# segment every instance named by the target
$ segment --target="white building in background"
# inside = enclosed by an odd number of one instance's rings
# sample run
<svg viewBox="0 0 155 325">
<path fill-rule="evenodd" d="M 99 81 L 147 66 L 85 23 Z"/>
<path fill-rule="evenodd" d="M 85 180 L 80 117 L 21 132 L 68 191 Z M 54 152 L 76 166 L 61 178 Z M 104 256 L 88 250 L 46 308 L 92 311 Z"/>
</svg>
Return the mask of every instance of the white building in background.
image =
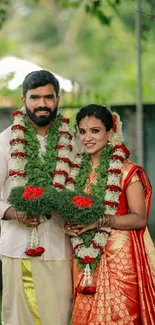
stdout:
<svg viewBox="0 0 155 325">
<path fill-rule="evenodd" d="M 26 75 L 32 71 L 45 69 L 29 61 L 25 60 L 12 56 L 7 56 L 9 57 L 5 57 L 0 60 L 0 78 L 2 78 L 6 77 L 6 76 L 11 73 L 15 73 L 14 74 L 12 79 L 8 81 L 8 87 L 13 90 L 17 88 L 17 87 L 21 85 Z M 70 92 L 73 90 L 73 86 L 71 81 L 60 76 L 52 72 L 59 81 L 60 85 L 60 88 L 64 90 L 66 92 Z"/>
</svg>

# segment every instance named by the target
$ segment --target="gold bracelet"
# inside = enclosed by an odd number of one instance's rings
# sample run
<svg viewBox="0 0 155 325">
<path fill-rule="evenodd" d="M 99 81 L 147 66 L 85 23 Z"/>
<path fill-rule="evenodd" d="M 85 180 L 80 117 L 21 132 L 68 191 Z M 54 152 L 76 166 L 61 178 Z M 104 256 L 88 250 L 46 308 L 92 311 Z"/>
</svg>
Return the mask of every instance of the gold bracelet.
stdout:
<svg viewBox="0 0 155 325">
<path fill-rule="evenodd" d="M 110 227 L 110 216 L 108 215 L 104 215 L 102 219 L 103 221 L 103 226 L 106 227 Z"/>
<path fill-rule="evenodd" d="M 22 218 L 25 216 L 22 216 L 24 215 L 20 216 L 17 211 L 15 211 L 15 216 L 17 221 L 18 220 L 19 223 L 22 222 L 24 223 L 27 219 L 27 217 L 26 215 L 24 219 Z"/>
<path fill-rule="evenodd" d="M 65 234 L 67 234 L 66 229 L 65 231 L 65 226 L 66 225 L 62 224 L 62 229 Z"/>
<path fill-rule="evenodd" d="M 14 213 L 15 219 L 16 220 L 19 222 L 20 222 L 19 219 L 19 217 L 17 211 L 15 209 Z"/>
<path fill-rule="evenodd" d="M 103 217 L 100 216 L 97 221 L 97 228 L 100 229 L 103 225 Z"/>
</svg>

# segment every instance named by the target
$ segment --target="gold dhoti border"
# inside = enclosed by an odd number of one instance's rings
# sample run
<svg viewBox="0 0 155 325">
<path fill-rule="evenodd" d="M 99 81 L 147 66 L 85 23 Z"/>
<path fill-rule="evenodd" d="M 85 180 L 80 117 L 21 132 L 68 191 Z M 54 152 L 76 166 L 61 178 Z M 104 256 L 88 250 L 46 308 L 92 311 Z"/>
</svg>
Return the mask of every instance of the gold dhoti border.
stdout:
<svg viewBox="0 0 155 325">
<path fill-rule="evenodd" d="M 25 293 L 30 310 L 34 318 L 34 324 L 37 325 L 43 325 L 39 316 L 37 302 L 35 293 L 34 284 L 32 276 L 32 272 L 31 267 L 30 260 L 26 259 L 23 259 L 22 262 L 22 272 L 23 284 Z"/>
</svg>

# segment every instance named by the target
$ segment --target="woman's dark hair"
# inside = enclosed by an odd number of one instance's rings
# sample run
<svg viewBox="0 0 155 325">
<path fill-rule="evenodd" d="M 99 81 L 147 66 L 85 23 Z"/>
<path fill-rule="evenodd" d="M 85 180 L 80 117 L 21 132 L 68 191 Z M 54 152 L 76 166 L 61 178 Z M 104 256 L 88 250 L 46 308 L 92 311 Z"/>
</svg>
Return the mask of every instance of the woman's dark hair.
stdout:
<svg viewBox="0 0 155 325">
<path fill-rule="evenodd" d="M 101 120 L 101 121 L 105 127 L 107 132 L 113 127 L 113 118 L 112 114 L 108 108 L 104 106 L 95 104 L 89 104 L 89 105 L 82 107 L 78 113 L 77 112 L 76 119 L 76 124 L 79 128 L 80 121 L 87 116 L 93 116 Z"/>
<path fill-rule="evenodd" d="M 56 95 L 57 96 L 58 96 L 60 88 L 59 82 L 53 74 L 46 70 L 40 70 L 36 71 L 33 71 L 28 74 L 25 78 L 22 84 L 23 90 L 23 96 L 25 97 L 28 90 L 34 89 L 38 87 L 44 86 L 48 84 L 49 84 L 53 85 Z"/>
</svg>

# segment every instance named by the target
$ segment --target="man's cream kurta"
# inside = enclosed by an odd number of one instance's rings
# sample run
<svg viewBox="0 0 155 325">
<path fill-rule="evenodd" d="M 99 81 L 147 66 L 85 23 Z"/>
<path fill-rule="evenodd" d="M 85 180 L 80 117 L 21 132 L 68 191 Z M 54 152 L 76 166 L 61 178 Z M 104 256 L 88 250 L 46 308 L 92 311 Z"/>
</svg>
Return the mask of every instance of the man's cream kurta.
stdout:
<svg viewBox="0 0 155 325">
<path fill-rule="evenodd" d="M 24 252 L 28 244 L 30 236 L 30 229 L 23 224 L 16 221 L 7 221 L 1 220 L 0 254 L 2 255 L 3 275 L 3 308 L 2 313 L 3 325 L 26 325 L 30 324 L 39 325 L 68 325 L 69 313 L 71 305 L 72 292 L 71 275 L 71 265 L 72 251 L 69 238 L 63 233 L 62 228 L 63 219 L 57 215 L 53 215 L 51 219 L 38 225 L 38 234 L 40 245 L 45 248 L 45 252 L 41 257 L 31 258 L 31 267 L 39 316 L 41 320 L 41 324 L 34 321 L 34 318 L 29 309 L 23 285 L 22 260 L 30 258 Z M 0 191 L 1 195 L 0 202 L 0 219 L 3 217 L 4 213 L 9 207 L 7 199 L 13 185 L 11 178 L 8 175 L 10 169 L 12 169 L 10 155 L 11 127 L 0 134 Z M 40 151 L 45 152 L 46 138 L 37 134 L 40 145 Z"/>
</svg>

